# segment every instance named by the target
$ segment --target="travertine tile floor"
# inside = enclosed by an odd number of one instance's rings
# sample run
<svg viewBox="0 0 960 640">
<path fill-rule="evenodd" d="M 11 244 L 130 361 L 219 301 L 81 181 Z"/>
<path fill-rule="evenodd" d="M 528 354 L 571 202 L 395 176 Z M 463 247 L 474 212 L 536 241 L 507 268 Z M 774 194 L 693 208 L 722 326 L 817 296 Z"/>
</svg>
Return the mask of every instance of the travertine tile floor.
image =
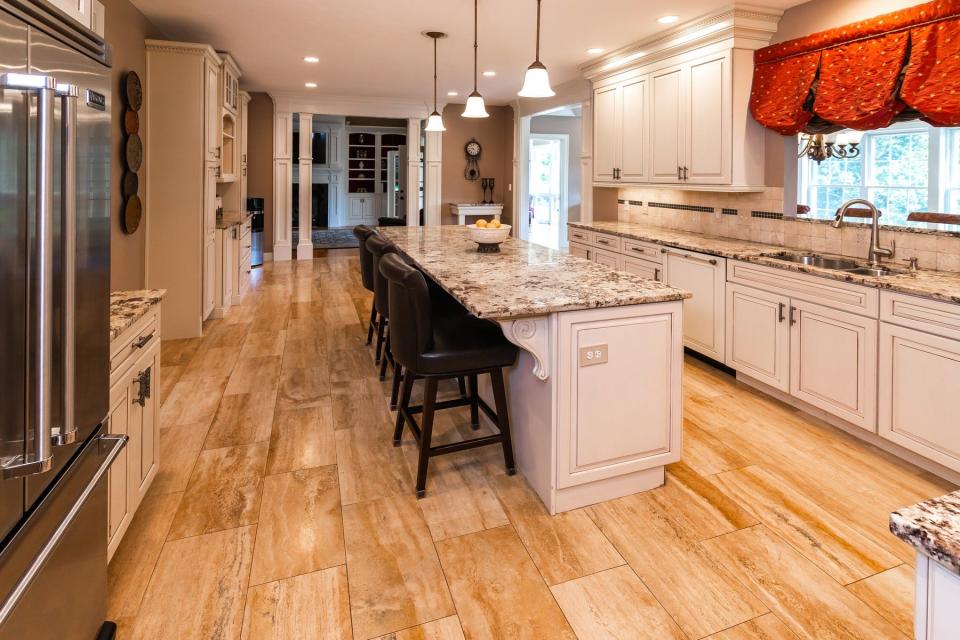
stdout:
<svg viewBox="0 0 960 640">
<path fill-rule="evenodd" d="M 913 553 L 886 530 L 890 510 L 955 488 L 691 360 L 686 367 L 684 461 L 670 467 L 664 488 L 550 518 L 521 476 L 506 477 L 497 446 L 434 460 L 425 500 L 413 498 L 414 442 L 393 448 L 387 386 L 377 380 L 369 348 L 364 345 L 369 296 L 359 285 L 355 252 L 341 249 L 305 263 L 269 264 L 256 274 L 253 291 L 226 319 L 208 322 L 202 339 L 163 343 L 161 464 L 159 475 L 110 566 L 109 617 L 120 622 L 121 638 L 155 639 L 500 638 L 705 638 L 911 638 Z M 468 415 L 443 411 L 437 427 L 449 438 L 467 432 Z"/>
</svg>

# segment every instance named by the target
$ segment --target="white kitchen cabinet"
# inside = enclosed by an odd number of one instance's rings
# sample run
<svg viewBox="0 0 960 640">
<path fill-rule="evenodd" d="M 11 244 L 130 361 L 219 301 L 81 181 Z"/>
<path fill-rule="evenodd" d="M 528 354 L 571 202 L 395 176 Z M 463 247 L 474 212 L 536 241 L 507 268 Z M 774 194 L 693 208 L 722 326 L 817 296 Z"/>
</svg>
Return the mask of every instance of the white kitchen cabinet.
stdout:
<svg viewBox="0 0 960 640">
<path fill-rule="evenodd" d="M 684 300 L 683 333 L 685 346 L 720 362 L 725 361 L 726 267 L 725 259 L 693 252 L 670 249 L 664 249 L 664 264 L 665 282 L 693 294 L 692 298 Z"/>
<path fill-rule="evenodd" d="M 794 299 L 789 313 L 791 326 L 791 354 L 790 393 L 794 397 L 826 411 L 868 431 L 877 432 L 877 347 L 878 321 L 809 302 Z"/>
<path fill-rule="evenodd" d="M 111 341 L 110 407 L 105 432 L 129 436 L 127 444 L 109 470 L 107 486 L 108 496 L 108 559 L 113 556 L 159 468 L 159 397 L 161 367 L 160 360 L 160 305 L 156 304 L 119 336 Z"/>
<path fill-rule="evenodd" d="M 960 473 L 960 341 L 884 322 L 880 326 L 879 360 L 880 364 L 878 434 L 886 439 Z"/>
<path fill-rule="evenodd" d="M 91 28 L 91 0 L 48 0 L 49 3 L 62 11 L 71 18 L 87 28 Z"/>
<path fill-rule="evenodd" d="M 790 329 L 788 318 L 790 299 L 784 296 L 728 282 L 726 286 L 726 364 L 737 371 L 784 392 L 789 392 L 790 344 Z"/>
<path fill-rule="evenodd" d="M 371 193 L 363 195 L 350 195 L 348 199 L 349 203 L 348 210 L 349 224 L 353 225 L 373 221 L 377 215 L 376 208 L 376 195 Z"/>
<path fill-rule="evenodd" d="M 588 260 L 592 260 L 592 253 L 593 249 L 590 245 L 577 242 L 569 242 L 569 254 Z"/>
<path fill-rule="evenodd" d="M 681 112 L 685 118 L 682 126 L 685 152 L 681 163 L 683 167 L 683 183 L 728 185 L 731 181 L 731 85 L 730 52 L 726 51 L 696 60 L 685 66 L 684 73 L 685 89 Z"/>
<path fill-rule="evenodd" d="M 686 103 L 684 92 L 686 71 L 684 65 L 677 65 L 654 71 L 650 77 L 651 92 L 650 125 L 651 136 L 650 155 L 650 182 L 677 184 L 682 182 L 682 167 L 684 159 L 684 130 L 683 125 L 685 121 L 684 107 Z"/>
<path fill-rule="evenodd" d="M 206 180 L 204 198 L 203 221 L 202 219 L 203 231 L 202 290 L 202 316 L 204 320 L 210 317 L 214 309 L 216 301 L 216 190 L 217 176 L 219 169 L 213 165 L 208 165 L 206 172 Z"/>
<path fill-rule="evenodd" d="M 621 103 L 619 86 L 615 85 L 596 90 L 594 94 L 594 142 L 595 146 L 594 157 L 594 180 L 600 182 L 611 182 L 615 180 L 619 154 L 619 135 L 620 109 Z"/>
<path fill-rule="evenodd" d="M 632 77 L 615 85 L 603 87 L 595 92 L 595 135 L 594 179 L 599 182 L 646 182 L 648 176 L 647 165 L 647 139 L 648 133 L 647 110 L 647 76 Z"/>
<path fill-rule="evenodd" d="M 918 640 L 954 640 L 960 637 L 960 608 L 956 607 L 960 599 L 960 577 L 954 571 L 921 553 L 917 553 L 916 565 L 915 613 L 914 618 L 915 624 L 914 637 Z"/>
<path fill-rule="evenodd" d="M 221 122 L 221 111 L 219 99 L 220 93 L 220 66 L 207 59 L 205 70 L 205 89 L 203 97 L 206 147 L 207 151 L 206 158 L 207 162 L 219 165 L 222 157 Z"/>
<path fill-rule="evenodd" d="M 657 262 L 641 259 L 626 257 L 623 260 L 623 270 L 629 273 L 645 278 L 656 281 L 661 281 L 661 275 L 662 269 L 661 265 Z"/>
<path fill-rule="evenodd" d="M 601 249 L 594 249 L 593 261 L 618 271 L 624 270 L 624 257 L 620 254 L 613 251 Z"/>
<path fill-rule="evenodd" d="M 215 293 L 215 304 L 212 316 L 218 319 L 226 316 L 234 302 L 236 292 L 237 262 L 239 255 L 239 240 L 238 227 L 234 226 L 226 229 L 217 229 L 215 236 Z"/>
<path fill-rule="evenodd" d="M 235 256 L 235 293 L 233 304 L 240 304 L 243 298 L 249 289 L 251 278 L 251 258 L 252 246 L 251 223 L 249 218 L 239 226 L 239 242 L 237 252 Z"/>
</svg>

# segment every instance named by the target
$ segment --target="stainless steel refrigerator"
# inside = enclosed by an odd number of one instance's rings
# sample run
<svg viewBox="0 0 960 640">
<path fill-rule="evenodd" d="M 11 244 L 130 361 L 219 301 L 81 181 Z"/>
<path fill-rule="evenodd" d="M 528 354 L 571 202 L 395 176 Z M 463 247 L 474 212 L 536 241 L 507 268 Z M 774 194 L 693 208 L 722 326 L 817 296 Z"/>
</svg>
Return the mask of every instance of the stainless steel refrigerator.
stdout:
<svg viewBox="0 0 960 640">
<path fill-rule="evenodd" d="M 111 102 L 109 47 L 99 38 L 43 1 L 0 0 L 0 638 L 65 639 L 98 637 L 104 625 L 107 581 L 107 532 L 106 471 L 126 440 L 104 434 L 109 383 L 109 318 Z"/>
</svg>

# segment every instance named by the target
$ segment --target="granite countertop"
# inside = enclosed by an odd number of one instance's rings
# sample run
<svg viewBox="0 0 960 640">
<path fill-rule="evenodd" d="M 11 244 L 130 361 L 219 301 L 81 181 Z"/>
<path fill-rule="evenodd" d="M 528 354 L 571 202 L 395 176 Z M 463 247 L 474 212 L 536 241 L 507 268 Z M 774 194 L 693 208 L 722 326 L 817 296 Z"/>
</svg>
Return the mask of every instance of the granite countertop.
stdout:
<svg viewBox="0 0 960 640">
<path fill-rule="evenodd" d="M 960 491 L 894 511 L 890 516 L 889 528 L 892 533 L 932 559 L 960 574 Z"/>
<path fill-rule="evenodd" d="M 116 338 L 132 325 L 148 311 L 150 307 L 160 302 L 167 291 L 159 288 L 153 290 L 119 291 L 110 293 L 110 336 L 111 340 Z"/>
<path fill-rule="evenodd" d="M 821 268 L 778 260 L 765 255 L 784 251 L 802 251 L 787 247 L 655 227 L 638 223 L 622 222 L 595 222 L 590 224 L 578 223 L 568 223 L 572 227 L 592 231 L 604 232 L 619 236 L 727 258 L 740 260 L 782 269 L 805 273 L 866 286 L 909 294 L 947 302 L 960 303 L 960 273 L 921 269 L 916 274 L 900 268 L 901 275 L 878 277 L 851 274 L 846 272 Z M 865 266 L 867 260 L 857 260 Z"/>
<path fill-rule="evenodd" d="M 622 306 L 680 300 L 689 297 L 689 293 L 664 284 L 622 272 L 558 251 L 511 238 L 502 244 L 500 254 L 479 254 L 465 227 L 448 225 L 437 227 L 383 227 L 378 230 L 398 246 L 401 252 L 476 316 L 496 320 L 543 315 L 563 311 Z"/>
<path fill-rule="evenodd" d="M 250 218 L 249 214 L 238 212 L 226 212 L 216 221 L 216 229 L 227 229 L 244 223 Z"/>
</svg>

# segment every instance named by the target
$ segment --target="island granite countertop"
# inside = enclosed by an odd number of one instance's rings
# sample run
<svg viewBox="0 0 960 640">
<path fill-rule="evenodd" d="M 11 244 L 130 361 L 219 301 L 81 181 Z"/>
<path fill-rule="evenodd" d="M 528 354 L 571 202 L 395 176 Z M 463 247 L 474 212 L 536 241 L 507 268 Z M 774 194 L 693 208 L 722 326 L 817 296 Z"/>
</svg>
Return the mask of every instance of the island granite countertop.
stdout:
<svg viewBox="0 0 960 640">
<path fill-rule="evenodd" d="M 245 222 L 250 218 L 249 214 L 236 212 L 225 212 L 216 222 L 216 228 L 222 230 L 228 229 L 234 226 L 237 226 Z"/>
<path fill-rule="evenodd" d="M 960 574 L 960 490 L 946 495 L 895 511 L 890 516 L 889 528 L 892 533 L 924 554 L 955 572 Z"/>
<path fill-rule="evenodd" d="M 788 247 L 662 228 L 632 222 L 610 222 L 576 223 L 570 222 L 569 227 L 605 233 L 666 246 L 759 264 L 766 266 L 805 273 L 866 286 L 909 294 L 952 303 L 960 303 L 960 273 L 922 269 L 915 273 L 911 273 L 905 269 L 897 269 L 903 274 L 880 277 L 873 277 L 778 260 L 768 255 L 784 251 L 799 252 L 803 250 Z"/>
<path fill-rule="evenodd" d="M 437 227 L 382 227 L 379 232 L 396 244 L 402 253 L 476 316 L 493 320 L 544 315 L 562 311 L 624 306 L 681 300 L 691 296 L 685 291 L 631 274 L 616 271 L 602 265 L 555 250 L 512 238 L 503 243 L 499 253 L 481 254 L 476 251 L 477 245 L 469 239 L 467 229 L 461 226 L 448 225 Z"/>
<path fill-rule="evenodd" d="M 167 291 L 163 289 L 155 289 L 152 290 L 118 291 L 110 293 L 110 340 L 115 339 L 140 318 L 146 314 L 150 307 L 160 302 Z"/>
</svg>

